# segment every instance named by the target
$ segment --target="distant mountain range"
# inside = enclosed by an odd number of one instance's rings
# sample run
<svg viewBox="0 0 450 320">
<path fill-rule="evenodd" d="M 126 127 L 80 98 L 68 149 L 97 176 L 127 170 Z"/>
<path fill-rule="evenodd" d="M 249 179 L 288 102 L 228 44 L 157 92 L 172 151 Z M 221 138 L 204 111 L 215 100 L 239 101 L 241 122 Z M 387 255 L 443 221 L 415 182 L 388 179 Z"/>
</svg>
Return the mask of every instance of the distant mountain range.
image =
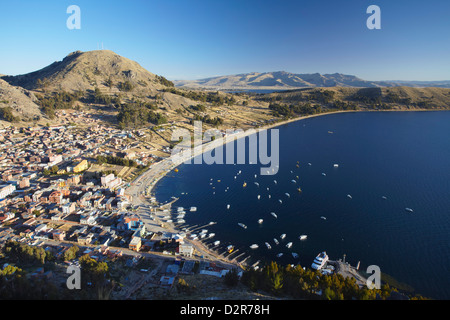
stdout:
<svg viewBox="0 0 450 320">
<path fill-rule="evenodd" d="M 278 72 L 252 73 L 214 77 L 196 80 L 177 80 L 173 81 L 176 86 L 185 88 L 198 89 L 233 90 L 262 90 L 266 89 L 275 90 L 289 90 L 301 88 L 326 87 L 358 87 L 362 88 L 373 87 L 395 87 L 399 86 L 418 87 L 433 87 L 450 88 L 450 81 L 370 81 L 364 80 L 355 76 L 337 73 L 331 74 L 321 74 L 317 73 L 311 74 L 295 74 L 283 71 Z"/>
</svg>

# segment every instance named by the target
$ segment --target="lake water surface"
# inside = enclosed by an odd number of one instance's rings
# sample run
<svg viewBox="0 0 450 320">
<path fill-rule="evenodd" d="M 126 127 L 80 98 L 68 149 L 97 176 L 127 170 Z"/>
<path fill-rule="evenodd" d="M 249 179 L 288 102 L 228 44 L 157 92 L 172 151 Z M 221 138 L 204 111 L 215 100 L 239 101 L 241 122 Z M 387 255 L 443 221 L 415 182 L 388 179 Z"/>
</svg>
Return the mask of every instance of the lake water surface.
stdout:
<svg viewBox="0 0 450 320">
<path fill-rule="evenodd" d="M 181 197 L 175 205 L 185 207 L 196 206 L 199 210 L 185 215 L 186 225 L 204 225 L 211 221 L 218 223 L 205 228 L 217 235 L 210 241 L 221 240 L 221 251 L 227 244 L 232 244 L 249 258 L 248 263 L 274 260 L 284 264 L 297 263 L 309 268 L 316 254 L 325 250 L 332 260 L 336 260 L 346 255 L 346 261 L 355 266 L 359 260 L 364 271 L 369 265 L 378 265 L 382 272 L 412 286 L 422 295 L 440 299 L 450 299 L 450 276 L 448 272 L 450 264 L 450 112 L 363 112 L 332 114 L 303 120 L 280 126 L 280 170 L 275 176 L 260 176 L 260 165 L 181 165 L 178 173 L 170 173 L 156 185 L 155 194 L 159 201 L 169 200 L 171 196 Z M 257 243 L 260 247 L 254 251 L 248 247 Z M 299 240 L 299 235 L 308 235 L 305 241 Z M 292 251 L 299 254 L 298 260 L 291 256 Z M 293 242 L 292 248 L 286 248 L 287 242 Z M 246 224 L 247 229 L 240 227 L 238 223 Z M 287 234 L 284 240 L 279 239 L 281 234 Z M 265 245 L 266 241 L 271 245 L 270 251 Z M 279 252 L 285 254 L 280 258 L 276 257 Z M 271 216 L 274 211 L 278 217 Z M 413 213 L 404 209 L 411 208 Z M 245 180 L 247 187 L 242 187 Z"/>
</svg>

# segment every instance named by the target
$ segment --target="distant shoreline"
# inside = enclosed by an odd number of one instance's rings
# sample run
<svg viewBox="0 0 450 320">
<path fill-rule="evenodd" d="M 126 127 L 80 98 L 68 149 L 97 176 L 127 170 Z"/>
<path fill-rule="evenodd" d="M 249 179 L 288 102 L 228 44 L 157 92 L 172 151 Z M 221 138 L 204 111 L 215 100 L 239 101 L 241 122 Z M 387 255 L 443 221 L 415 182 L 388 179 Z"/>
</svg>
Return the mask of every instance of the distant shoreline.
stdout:
<svg viewBox="0 0 450 320">
<path fill-rule="evenodd" d="M 267 130 L 295 122 L 307 119 L 335 114 L 348 113 L 373 112 L 425 112 L 446 111 L 450 111 L 446 109 L 435 110 L 421 109 L 401 109 L 397 110 L 343 110 L 326 112 L 294 118 L 281 121 L 271 124 L 263 126 L 258 128 L 252 128 L 256 130 Z M 149 188 L 149 194 L 151 194 L 156 184 L 169 172 L 173 170 L 178 167 L 184 163 L 184 161 L 180 163 L 172 163 L 169 170 L 162 170 L 158 175 L 147 188 Z M 217 146 L 211 146 L 212 142 L 210 142 L 201 146 L 202 149 L 200 153 L 193 155 L 190 159 L 203 154 L 208 151 L 214 148 L 225 145 L 227 143 L 226 139 L 222 139 L 221 145 L 216 142 Z M 237 141 L 239 139 L 244 138 L 254 133 L 247 130 L 242 133 L 239 137 L 233 138 Z M 161 161 L 166 162 L 173 162 L 171 158 L 169 157 Z M 135 181 L 139 178 L 138 176 Z"/>
</svg>

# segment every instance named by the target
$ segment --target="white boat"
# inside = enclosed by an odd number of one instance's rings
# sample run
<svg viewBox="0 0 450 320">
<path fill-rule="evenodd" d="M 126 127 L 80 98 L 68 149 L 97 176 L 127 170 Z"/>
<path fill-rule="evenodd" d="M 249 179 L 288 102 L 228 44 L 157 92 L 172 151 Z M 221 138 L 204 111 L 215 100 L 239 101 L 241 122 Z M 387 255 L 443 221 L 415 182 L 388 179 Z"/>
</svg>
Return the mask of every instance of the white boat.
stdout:
<svg viewBox="0 0 450 320">
<path fill-rule="evenodd" d="M 321 216 L 321 219 L 326 220 L 327 218 L 323 216 Z"/>
<path fill-rule="evenodd" d="M 291 242 L 287 243 L 286 246 L 287 248 L 291 248 L 293 243 Z"/>
<path fill-rule="evenodd" d="M 215 233 L 211 233 L 207 236 L 210 238 L 214 237 L 215 235 Z"/>
<path fill-rule="evenodd" d="M 334 164 L 334 168 L 338 168 L 340 166 L 338 164 Z"/>
<path fill-rule="evenodd" d="M 294 180 L 291 180 L 292 183 L 296 183 L 298 181 Z"/>
<path fill-rule="evenodd" d="M 227 207 L 228 210 L 230 208 L 230 204 L 228 204 Z"/>
<path fill-rule="evenodd" d="M 258 222 L 260 224 L 264 223 L 263 222 L 263 219 L 259 219 Z"/>
<path fill-rule="evenodd" d="M 307 235 L 300 235 L 299 239 L 302 240 L 306 240 L 307 239 Z"/>
<path fill-rule="evenodd" d="M 276 256 L 279 258 L 283 256 L 283 253 L 278 253 Z"/>
<path fill-rule="evenodd" d="M 255 173 L 254 177 L 257 178 L 257 175 Z"/>
<path fill-rule="evenodd" d="M 382 199 L 387 200 L 387 197 L 386 196 L 382 196 Z"/>
<path fill-rule="evenodd" d="M 217 242 L 216 240 L 213 244 L 215 245 L 213 246 L 218 246 L 220 243 L 219 239 Z"/>
<path fill-rule="evenodd" d="M 257 197 L 258 201 L 260 199 L 260 195 L 258 195 Z"/>
<path fill-rule="evenodd" d="M 352 197 L 349 193 L 347 196 L 348 198 L 352 199 Z"/>
<path fill-rule="evenodd" d="M 201 234 L 205 234 L 209 231 L 206 229 L 202 229 L 200 233 Z"/>
<path fill-rule="evenodd" d="M 326 174 L 324 173 L 321 174 L 324 176 L 326 176 Z"/>
<path fill-rule="evenodd" d="M 282 200 L 280 198 L 279 200 L 280 204 L 282 204 Z"/>
<path fill-rule="evenodd" d="M 323 268 L 327 262 L 329 258 L 325 251 L 320 253 L 319 253 L 314 260 L 311 267 L 316 270 L 319 270 Z"/>
<path fill-rule="evenodd" d="M 279 241 L 275 238 L 273 239 L 275 244 L 278 245 L 279 243 Z"/>
<path fill-rule="evenodd" d="M 258 182 L 254 182 L 255 185 L 259 187 L 259 183 Z"/>
<path fill-rule="evenodd" d="M 290 194 L 289 193 L 285 193 L 286 196 L 289 197 L 290 197 Z"/>
<path fill-rule="evenodd" d="M 238 223 L 238 225 L 245 229 L 247 229 L 247 226 L 246 225 L 242 223 Z"/>
<path fill-rule="evenodd" d="M 183 219 L 179 219 L 178 218 L 177 223 L 181 224 L 185 223 L 185 220 Z"/>
<path fill-rule="evenodd" d="M 278 181 L 274 180 L 274 183 L 277 184 L 277 182 Z"/>
<path fill-rule="evenodd" d="M 197 211 L 197 207 L 191 207 L 190 210 L 190 212 L 193 212 Z"/>
<path fill-rule="evenodd" d="M 405 208 L 405 210 L 409 212 L 413 212 L 413 209 L 409 208 Z"/>
<path fill-rule="evenodd" d="M 271 249 L 271 247 L 269 243 L 267 242 L 265 242 L 266 247 L 269 249 Z"/>
<path fill-rule="evenodd" d="M 313 164 L 309 163 L 307 164 L 310 166 Z"/>
<path fill-rule="evenodd" d="M 252 249 L 257 249 L 259 246 L 257 244 L 253 244 L 249 247 Z"/>
<path fill-rule="evenodd" d="M 277 215 L 273 212 L 271 212 L 271 215 L 276 218 L 277 218 Z"/>
<path fill-rule="evenodd" d="M 293 252 L 292 251 L 292 255 L 296 260 L 299 256 L 297 253 Z"/>
<path fill-rule="evenodd" d="M 269 200 L 271 197 L 271 195 L 268 195 Z"/>
<path fill-rule="evenodd" d="M 184 209 L 183 207 L 178 207 L 177 210 L 177 212 L 181 212 L 185 210 Z"/>
<path fill-rule="evenodd" d="M 286 235 L 287 234 L 282 234 L 281 236 L 280 234 L 280 239 L 285 239 Z"/>
</svg>

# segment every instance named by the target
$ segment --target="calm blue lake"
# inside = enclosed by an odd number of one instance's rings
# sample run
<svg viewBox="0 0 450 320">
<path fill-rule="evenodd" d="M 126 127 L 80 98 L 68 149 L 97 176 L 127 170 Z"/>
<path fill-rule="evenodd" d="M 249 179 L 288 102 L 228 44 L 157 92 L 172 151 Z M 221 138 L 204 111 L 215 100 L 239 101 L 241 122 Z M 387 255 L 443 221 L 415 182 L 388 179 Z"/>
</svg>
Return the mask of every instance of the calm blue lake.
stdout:
<svg viewBox="0 0 450 320">
<path fill-rule="evenodd" d="M 325 250 L 333 260 L 346 256 L 346 261 L 355 266 L 360 260 L 360 268 L 365 270 L 369 265 L 378 265 L 383 272 L 415 288 L 416 292 L 432 298 L 450 299 L 450 276 L 448 272 L 450 264 L 450 112 L 360 112 L 335 114 L 306 119 L 278 127 L 280 136 L 280 161 L 278 174 L 271 176 L 260 176 L 261 165 L 181 165 L 178 173 L 170 173 L 156 185 L 155 194 L 159 201 L 167 201 L 171 196 L 181 197 L 175 205 L 185 207 L 196 206 L 199 210 L 185 215 L 186 225 L 204 225 L 212 221 L 218 223 L 204 228 L 217 235 L 210 241 L 221 240 L 221 250 L 230 243 L 240 250 L 236 254 L 245 253 L 242 258 L 249 256 L 248 263 L 274 260 L 284 264 L 298 263 L 309 268 L 316 254 Z M 260 247 L 254 251 L 248 247 L 257 243 Z M 307 235 L 307 240 L 299 241 L 299 235 Z M 298 260 L 291 256 L 292 251 L 299 254 Z M 293 242 L 292 248 L 286 248 L 287 242 Z M 246 224 L 247 229 L 240 227 L 238 223 Z M 286 234 L 286 238 L 281 241 L 280 234 Z M 270 251 L 265 245 L 266 241 L 271 245 Z M 276 257 L 279 252 L 285 254 L 280 258 Z M 275 211 L 277 219 L 270 213 Z M 273 238 L 280 240 L 276 245 Z M 404 209 L 411 208 L 413 213 Z M 247 187 L 242 187 L 245 180 Z"/>
</svg>

